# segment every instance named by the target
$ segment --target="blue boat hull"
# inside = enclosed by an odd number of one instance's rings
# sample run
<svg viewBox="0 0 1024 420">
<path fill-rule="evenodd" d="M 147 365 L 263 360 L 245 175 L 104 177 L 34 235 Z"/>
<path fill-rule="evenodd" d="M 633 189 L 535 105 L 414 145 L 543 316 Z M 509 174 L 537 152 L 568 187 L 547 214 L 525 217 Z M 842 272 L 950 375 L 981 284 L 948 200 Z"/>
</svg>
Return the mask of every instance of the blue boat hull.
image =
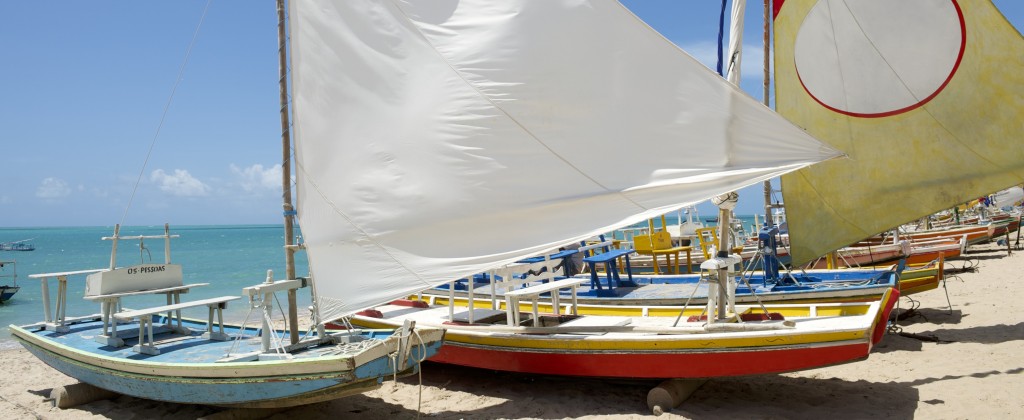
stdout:
<svg viewBox="0 0 1024 420">
<path fill-rule="evenodd" d="M 8 300 L 16 293 L 20 290 L 20 286 L 0 286 L 0 303 L 6 302 Z"/>
<path fill-rule="evenodd" d="M 389 353 L 378 351 L 371 355 L 350 358 L 338 358 L 328 353 L 288 361 L 221 363 L 209 358 L 207 354 L 223 354 L 232 343 L 199 340 L 193 345 L 181 345 L 158 356 L 150 356 L 92 343 L 91 334 L 98 332 L 88 324 L 65 334 L 28 330 L 12 326 L 13 335 L 35 356 L 51 367 L 82 382 L 118 393 L 146 399 L 181 403 L 254 408 L 284 407 L 329 400 L 374 389 L 395 373 Z M 410 358 L 397 375 L 414 374 L 419 368 L 417 361 L 433 355 L 439 350 L 441 343 L 439 339 L 412 346 Z M 223 374 L 209 373 L 215 369 L 222 369 Z M 212 350 L 201 349 L 207 344 L 216 348 Z M 210 361 L 196 363 L 199 358 Z M 233 365 L 223 370 L 222 365 Z"/>
</svg>

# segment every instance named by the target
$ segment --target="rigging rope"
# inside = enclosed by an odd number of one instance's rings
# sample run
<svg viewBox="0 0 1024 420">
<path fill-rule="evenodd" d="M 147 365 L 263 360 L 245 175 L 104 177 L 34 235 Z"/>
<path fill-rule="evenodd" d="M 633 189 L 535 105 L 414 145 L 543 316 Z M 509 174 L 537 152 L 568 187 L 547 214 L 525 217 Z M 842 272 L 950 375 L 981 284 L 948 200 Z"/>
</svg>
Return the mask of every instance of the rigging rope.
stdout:
<svg viewBox="0 0 1024 420">
<path fill-rule="evenodd" d="M 184 59 L 180 68 L 168 99 L 165 105 L 159 122 L 136 181 L 119 224 L 123 225 L 138 189 L 155 145 L 157 139 L 160 133 L 176 91 L 182 79 L 183 74 L 189 60 L 190 55 L 198 37 L 200 29 L 202 25 L 210 5 L 213 0 L 208 0 L 186 51 Z"/>
</svg>

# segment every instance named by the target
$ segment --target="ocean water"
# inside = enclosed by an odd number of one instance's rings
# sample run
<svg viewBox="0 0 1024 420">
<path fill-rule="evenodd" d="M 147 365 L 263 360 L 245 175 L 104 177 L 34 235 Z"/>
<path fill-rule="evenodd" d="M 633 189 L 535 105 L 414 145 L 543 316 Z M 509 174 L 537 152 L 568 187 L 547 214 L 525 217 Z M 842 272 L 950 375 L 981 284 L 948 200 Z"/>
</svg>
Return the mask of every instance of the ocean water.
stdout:
<svg viewBox="0 0 1024 420">
<path fill-rule="evenodd" d="M 171 240 L 171 262 L 183 265 L 184 283 L 209 283 L 208 287 L 196 287 L 182 297 L 183 301 L 230 295 L 241 295 L 242 288 L 255 285 L 265 280 L 268 270 L 273 270 L 275 279 L 284 279 L 284 232 L 282 225 L 184 226 L 171 225 L 171 234 L 180 236 Z M 0 349 L 16 346 L 6 325 L 23 325 L 42 321 L 44 316 L 40 280 L 28 278 L 32 274 L 105 268 L 109 266 L 112 242 L 100 238 L 113 236 L 113 226 L 105 227 L 0 228 L 0 242 L 30 239 L 37 249 L 26 252 L 0 252 L 0 261 L 16 260 L 17 284 L 22 288 L 12 299 L 0 306 Z M 147 239 L 144 243 L 146 250 L 140 250 L 138 240 L 121 240 L 118 245 L 117 266 L 124 266 L 147 262 L 163 263 L 164 259 L 164 239 Z M 69 277 L 67 316 L 72 317 L 100 313 L 99 303 L 83 300 L 85 275 Z M 123 306 L 140 308 L 165 304 L 164 295 L 123 298 Z M 226 321 L 243 321 L 250 311 L 247 302 L 240 300 L 230 303 L 225 311 Z M 163 226 L 130 226 L 121 228 L 120 236 L 163 235 Z M 309 274 L 304 252 L 296 255 L 296 275 L 303 276 Z M 308 289 L 300 289 L 297 297 L 301 309 L 307 307 L 311 301 Z M 183 315 L 201 318 L 207 317 L 206 308 L 194 308 Z M 56 280 L 50 279 L 51 306 L 56 300 Z M 3 267 L 4 274 L 10 274 L 10 267 Z"/>
<path fill-rule="evenodd" d="M 755 235 L 759 227 L 755 226 L 755 219 L 754 215 L 736 215 L 743 227 L 744 231 L 747 235 Z M 717 214 L 704 215 L 703 214 L 694 216 L 694 221 L 699 222 L 706 227 L 710 227 L 717 226 Z M 688 216 L 684 214 L 673 213 L 665 215 L 665 224 L 670 226 L 678 224 L 681 218 L 684 222 Z M 649 225 L 646 221 L 629 226 L 623 229 L 648 229 Z M 654 226 L 656 230 L 661 228 L 661 218 L 654 218 Z M 764 219 L 763 215 L 759 215 L 756 220 L 759 223 L 763 223 Z M 622 239 L 621 230 L 615 234 L 618 239 Z"/>
</svg>

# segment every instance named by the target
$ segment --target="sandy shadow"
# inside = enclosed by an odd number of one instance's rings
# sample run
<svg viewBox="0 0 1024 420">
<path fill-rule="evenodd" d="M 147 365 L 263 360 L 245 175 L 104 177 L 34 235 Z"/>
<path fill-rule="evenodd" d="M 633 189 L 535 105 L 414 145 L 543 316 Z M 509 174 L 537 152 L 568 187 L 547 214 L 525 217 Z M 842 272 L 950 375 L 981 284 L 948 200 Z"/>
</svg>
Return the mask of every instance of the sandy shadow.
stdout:
<svg viewBox="0 0 1024 420">
<path fill-rule="evenodd" d="M 918 334 L 933 335 L 944 341 L 967 343 L 991 344 L 1012 341 L 1024 340 L 1024 322 L 1019 322 L 1012 325 L 1001 324 L 997 325 L 984 326 L 962 329 L 938 329 L 921 332 Z"/>
<path fill-rule="evenodd" d="M 440 398 L 476 399 L 480 404 L 469 404 L 465 402 L 445 404 L 459 409 L 431 413 L 425 417 L 441 419 L 500 418 L 573 418 L 585 416 L 647 415 L 646 394 L 650 388 L 657 385 L 660 381 L 614 381 L 519 374 L 476 369 L 428 362 L 424 366 L 423 385 L 444 389 L 444 394 Z M 417 411 L 365 394 L 294 409 L 276 415 L 270 418 L 281 420 L 295 418 L 326 418 L 333 412 L 341 418 L 380 419 L 416 418 Z M 419 382 L 414 376 L 398 380 L 404 384 L 414 386 Z M 424 390 L 423 402 L 438 396 L 428 390 Z M 390 384 L 385 384 L 382 393 L 386 393 Z M 593 401 L 601 401 L 596 407 Z"/>
<path fill-rule="evenodd" d="M 990 371 L 912 379 L 893 382 L 854 381 L 825 377 L 794 377 L 783 375 L 712 379 L 706 383 L 671 413 L 691 418 L 710 419 L 756 418 L 779 419 L 819 418 L 822 411 L 831 413 L 830 420 L 873 418 L 912 418 L 919 404 L 944 404 L 942 400 L 921 401 L 917 386 L 967 377 L 979 378 L 1024 372 L 1024 367 L 1003 371 Z M 424 372 L 423 404 L 443 404 L 448 410 L 419 415 L 426 418 L 447 419 L 492 418 L 527 418 L 550 419 L 589 417 L 652 417 L 646 406 L 646 393 L 659 381 L 621 381 L 525 375 L 427 363 Z M 365 419 L 409 419 L 419 417 L 415 405 L 392 403 L 370 393 L 352 396 L 332 401 L 282 410 L 253 410 L 243 418 L 264 418 L 281 420 L 354 418 Z M 150 415 L 167 418 L 195 418 L 218 413 L 218 408 L 165 403 L 121 397 L 113 400 L 93 402 L 79 408 L 96 415 L 108 415 L 126 404 L 133 406 L 134 413 L 148 419 Z M 414 377 L 399 379 L 407 395 L 419 381 Z M 385 383 L 379 394 L 386 394 L 391 384 Z"/>
<path fill-rule="evenodd" d="M 920 397 L 918 390 L 907 384 L 863 381 L 850 381 L 833 378 L 798 378 L 782 376 L 714 380 L 709 382 L 673 412 L 690 418 L 711 419 L 757 418 L 782 419 L 819 418 L 822 411 L 831 412 L 830 419 L 899 418 L 913 418 Z"/>
<path fill-rule="evenodd" d="M 1001 343 L 1012 341 L 1024 340 L 1024 322 L 1011 325 L 999 324 L 1001 325 L 982 326 L 963 329 L 946 328 L 912 332 L 901 331 L 901 334 L 887 333 L 882 341 L 872 349 L 873 352 L 886 353 L 897 351 L 921 351 L 925 342 L 941 344 L 956 343 L 968 343 L 991 344 Z"/>
<path fill-rule="evenodd" d="M 904 352 L 915 352 L 924 350 L 923 343 L 927 341 L 890 333 L 885 335 L 879 343 L 872 347 L 872 353 L 887 353 L 903 351 Z"/>
<path fill-rule="evenodd" d="M 48 389 L 32 390 L 27 390 L 28 393 L 45 398 L 49 398 L 53 389 L 54 388 L 46 388 Z"/>
<path fill-rule="evenodd" d="M 818 413 L 824 408 L 837 414 L 835 419 L 846 419 L 878 417 L 893 418 L 912 418 L 919 399 L 918 391 L 910 384 L 793 377 L 770 375 L 769 376 L 710 380 L 672 413 L 692 418 L 713 419 L 757 418 L 806 418 L 811 407 Z M 466 368 L 429 366 L 436 376 L 424 382 L 433 386 L 442 386 L 449 392 L 462 392 L 489 397 L 497 403 L 471 408 L 464 403 L 450 404 L 462 409 L 429 414 L 428 418 L 449 419 L 476 418 L 529 418 L 550 419 L 615 416 L 632 417 L 651 416 L 645 402 L 647 391 L 659 382 L 625 382 L 519 375 L 476 370 Z M 416 411 L 364 395 L 292 410 L 270 417 L 276 419 L 303 417 L 307 419 L 348 416 L 371 419 L 398 418 L 416 418 Z"/>
<path fill-rule="evenodd" d="M 969 259 L 976 260 L 993 260 L 1006 258 L 1009 256 L 1004 252 L 1002 253 L 993 253 L 985 254 L 971 255 Z"/>
<path fill-rule="evenodd" d="M 447 394 L 469 394 L 465 398 L 483 398 L 487 403 L 475 407 L 463 401 L 447 405 L 460 409 L 433 413 L 425 417 L 443 419 L 484 418 L 531 418 L 550 419 L 611 416 L 636 417 L 650 416 L 646 403 L 646 393 L 660 381 L 613 381 L 522 375 L 433 364 L 427 366 L 424 384 L 444 388 Z M 913 383 L 895 383 L 841 380 L 834 378 L 803 378 L 775 375 L 710 380 L 672 413 L 692 418 L 711 419 L 756 418 L 805 418 L 812 413 L 820 413 L 823 409 L 836 414 L 833 419 L 855 419 L 875 417 L 894 418 L 912 418 L 919 403 L 919 394 Z M 398 418 L 416 418 L 416 411 L 366 395 L 360 395 L 339 400 L 291 410 L 270 417 L 276 419 L 301 418 L 355 417 L 371 419 Z M 946 377 L 926 380 L 939 381 Z M 414 384 L 406 378 L 403 383 Z"/>
<path fill-rule="evenodd" d="M 911 310 L 908 308 L 901 308 L 901 310 L 906 312 L 901 313 L 901 318 L 897 325 L 904 326 L 926 323 L 941 325 L 948 324 L 960 324 L 966 315 L 959 309 L 937 308 L 918 308 Z"/>
</svg>

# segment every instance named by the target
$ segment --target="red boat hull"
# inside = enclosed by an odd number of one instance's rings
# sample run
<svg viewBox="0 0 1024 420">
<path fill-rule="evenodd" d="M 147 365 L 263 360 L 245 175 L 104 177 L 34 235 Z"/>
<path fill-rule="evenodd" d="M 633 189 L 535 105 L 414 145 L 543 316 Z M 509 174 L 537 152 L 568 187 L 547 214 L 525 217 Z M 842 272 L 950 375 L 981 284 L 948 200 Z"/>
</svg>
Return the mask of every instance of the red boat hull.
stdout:
<svg viewBox="0 0 1024 420">
<path fill-rule="evenodd" d="M 466 346 L 455 342 L 447 342 L 431 361 L 477 368 L 524 373 L 585 377 L 643 378 L 648 379 L 681 378 L 705 378 L 780 373 L 820 367 L 856 361 L 867 358 L 870 350 L 870 344 L 860 341 L 847 344 L 809 348 L 774 349 L 753 352 L 743 351 L 644 354 L 640 353 L 578 353 L 574 354 L 520 351 L 512 349 L 482 348 Z"/>
</svg>

